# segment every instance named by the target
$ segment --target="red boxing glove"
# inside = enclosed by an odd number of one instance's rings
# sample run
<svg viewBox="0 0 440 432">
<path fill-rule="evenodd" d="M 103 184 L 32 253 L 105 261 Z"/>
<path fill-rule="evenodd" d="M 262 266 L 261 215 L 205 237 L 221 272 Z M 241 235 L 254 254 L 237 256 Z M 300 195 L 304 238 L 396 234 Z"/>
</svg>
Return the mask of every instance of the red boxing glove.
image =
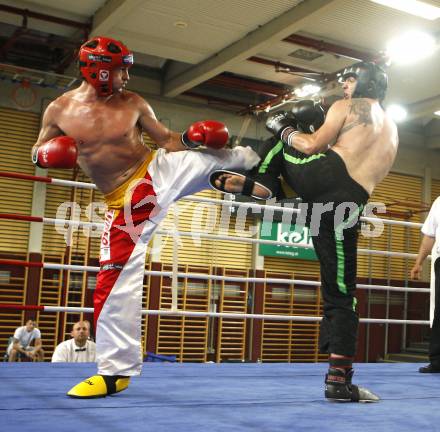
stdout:
<svg viewBox="0 0 440 432">
<path fill-rule="evenodd" d="M 75 167 L 77 159 L 77 148 L 75 140 L 73 138 L 66 136 L 58 136 L 48 141 L 37 147 L 34 147 L 32 154 L 32 159 L 33 163 L 42 168 L 60 168 L 69 169 Z"/>
<path fill-rule="evenodd" d="M 224 148 L 229 139 L 229 133 L 226 125 L 220 122 L 211 120 L 197 122 L 191 125 L 186 132 L 183 133 L 181 138 L 184 145 L 189 148 L 195 148 L 201 145 L 204 145 L 209 148 L 218 149 Z"/>
</svg>

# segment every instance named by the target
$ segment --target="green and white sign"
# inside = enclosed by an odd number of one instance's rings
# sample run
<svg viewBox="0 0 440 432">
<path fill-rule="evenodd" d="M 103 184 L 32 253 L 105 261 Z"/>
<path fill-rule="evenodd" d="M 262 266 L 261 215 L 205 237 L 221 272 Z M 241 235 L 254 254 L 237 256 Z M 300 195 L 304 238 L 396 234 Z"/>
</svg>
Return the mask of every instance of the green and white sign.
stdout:
<svg viewBox="0 0 440 432">
<path fill-rule="evenodd" d="M 295 258 L 309 260 L 318 260 L 314 249 L 306 248 L 302 246 L 312 246 L 312 241 L 307 227 L 293 225 L 289 224 L 275 223 L 263 221 L 260 227 L 260 239 L 273 240 L 287 244 L 285 245 L 281 245 L 259 244 L 259 254 L 263 256 L 269 256 Z"/>
</svg>

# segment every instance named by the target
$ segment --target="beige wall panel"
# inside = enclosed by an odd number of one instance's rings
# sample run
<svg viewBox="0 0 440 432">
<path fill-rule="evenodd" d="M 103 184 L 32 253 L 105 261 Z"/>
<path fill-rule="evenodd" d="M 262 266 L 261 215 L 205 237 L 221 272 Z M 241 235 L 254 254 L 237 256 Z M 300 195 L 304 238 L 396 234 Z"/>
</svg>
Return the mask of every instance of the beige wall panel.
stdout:
<svg viewBox="0 0 440 432">
<path fill-rule="evenodd" d="M 6 108 L 0 108 L 0 171 L 8 171 L 26 174 L 34 174 L 34 167 L 31 161 L 30 151 L 37 138 L 39 126 L 39 116 L 33 113 Z M 0 213 L 14 213 L 30 215 L 32 206 L 32 199 L 33 183 L 30 181 L 0 178 Z M 0 219 L 0 251 L 27 253 L 30 223 L 26 222 Z"/>
</svg>

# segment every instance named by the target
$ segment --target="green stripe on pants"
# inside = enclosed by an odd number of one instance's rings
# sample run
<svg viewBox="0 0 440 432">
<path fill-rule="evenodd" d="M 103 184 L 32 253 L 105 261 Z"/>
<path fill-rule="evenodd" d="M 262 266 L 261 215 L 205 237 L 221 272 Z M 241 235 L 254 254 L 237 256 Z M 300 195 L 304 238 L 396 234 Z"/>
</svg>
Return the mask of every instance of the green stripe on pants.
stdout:
<svg viewBox="0 0 440 432">
<path fill-rule="evenodd" d="M 266 156 L 260 167 L 258 171 L 259 174 L 263 174 L 267 172 L 268 167 L 272 160 L 283 148 L 283 143 L 282 141 L 278 141 L 276 145 L 272 148 Z"/>
<path fill-rule="evenodd" d="M 363 209 L 363 204 L 356 209 L 356 210 L 348 219 L 336 227 L 335 232 L 336 253 L 337 257 L 337 283 L 339 291 L 347 295 L 347 288 L 344 280 L 345 270 L 345 255 L 343 245 L 342 234 L 343 230 L 343 226 L 351 222 L 354 218 L 358 218 Z"/>
<path fill-rule="evenodd" d="M 297 158 L 290 155 L 284 152 L 284 156 L 285 160 L 292 163 L 293 164 L 300 165 L 309 163 L 322 157 L 326 157 L 327 156 L 323 153 L 318 153 L 306 158 Z"/>
</svg>

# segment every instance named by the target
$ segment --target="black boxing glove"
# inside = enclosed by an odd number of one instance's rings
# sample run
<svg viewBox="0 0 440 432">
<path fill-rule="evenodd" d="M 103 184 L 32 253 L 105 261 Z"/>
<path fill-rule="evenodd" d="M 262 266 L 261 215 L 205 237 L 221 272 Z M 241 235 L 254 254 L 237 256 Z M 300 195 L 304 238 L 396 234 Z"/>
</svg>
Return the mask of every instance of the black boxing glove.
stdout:
<svg viewBox="0 0 440 432">
<path fill-rule="evenodd" d="M 279 139 L 288 145 L 289 136 L 293 133 L 297 133 L 297 121 L 291 114 L 284 111 L 281 111 L 269 117 L 266 122 L 266 129 Z"/>
<path fill-rule="evenodd" d="M 292 116 L 296 119 L 297 123 L 297 129 L 304 133 L 309 134 L 313 133 L 321 127 L 325 120 L 325 115 L 322 106 L 318 103 L 312 100 L 301 100 L 294 103 L 291 109 Z"/>
</svg>

